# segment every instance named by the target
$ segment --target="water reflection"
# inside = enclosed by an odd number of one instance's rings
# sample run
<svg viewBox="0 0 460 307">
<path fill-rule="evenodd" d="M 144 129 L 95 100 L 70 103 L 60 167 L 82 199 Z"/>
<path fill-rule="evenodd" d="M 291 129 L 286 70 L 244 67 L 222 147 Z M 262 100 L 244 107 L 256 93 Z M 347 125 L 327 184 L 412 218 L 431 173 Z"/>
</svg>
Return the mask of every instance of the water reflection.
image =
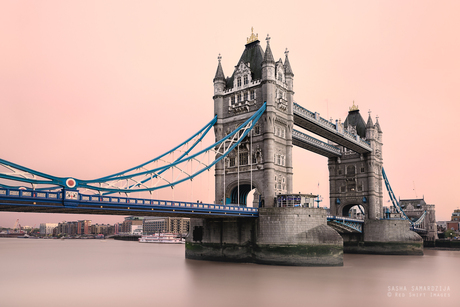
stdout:
<svg viewBox="0 0 460 307">
<path fill-rule="evenodd" d="M 428 306 L 458 302 L 458 285 L 460 251 L 425 251 L 425 256 L 344 255 L 344 267 L 290 267 L 198 261 L 184 259 L 184 245 L 163 245 L 105 240 L 46 240 L 0 239 L 0 271 L 3 277 L 0 286 L 1 306 L 161 306 L 267 306 L 368 306 Z M 445 287 L 431 292 L 431 286 Z M 449 297 L 439 297 L 448 293 Z"/>
</svg>

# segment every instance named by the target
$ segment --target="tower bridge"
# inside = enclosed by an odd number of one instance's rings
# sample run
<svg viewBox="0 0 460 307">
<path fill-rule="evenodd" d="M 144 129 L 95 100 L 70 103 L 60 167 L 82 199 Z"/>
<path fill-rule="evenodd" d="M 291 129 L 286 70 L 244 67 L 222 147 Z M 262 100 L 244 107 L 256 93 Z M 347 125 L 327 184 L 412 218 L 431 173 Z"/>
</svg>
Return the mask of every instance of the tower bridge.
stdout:
<svg viewBox="0 0 460 307">
<path fill-rule="evenodd" d="M 286 49 L 284 60 L 275 61 L 267 34 L 265 51 L 257 36 L 252 32 L 230 78 L 224 75 L 220 54 L 214 80 L 214 118 L 197 133 L 170 151 L 145 163 L 121 172 L 93 180 L 55 177 L 0 159 L 0 166 L 8 171 L 0 173 L 0 210 L 4 211 L 186 216 L 192 217 L 191 230 L 186 243 L 186 257 L 191 259 L 250 262 L 291 265 L 343 265 L 343 252 L 393 254 L 423 254 L 421 237 L 409 229 L 409 221 L 401 219 L 384 219 L 383 206 L 383 133 L 377 118 L 375 125 L 370 114 L 366 123 L 354 103 L 343 123 L 339 120 L 332 122 L 294 102 L 294 75 Z M 301 203 L 291 207 L 279 207 L 276 202 L 276 195 L 293 195 L 293 145 L 327 157 L 330 182 L 330 216 L 321 208 L 313 208 Z M 130 193 L 145 192 L 174 187 L 212 169 L 215 175 L 215 200 L 213 204 L 206 204 L 130 197 Z M 199 151 L 197 146 L 212 127 L 215 135 L 215 143 Z M 348 219 L 349 210 L 357 205 L 364 213 L 364 220 Z M 328 141 L 323 141 L 294 129 L 295 125 Z M 247 205 L 247 196 L 253 190 L 255 199 L 252 208 Z M 113 196 L 116 192 L 125 196 Z M 10 183 L 19 182 L 21 187 Z"/>
</svg>

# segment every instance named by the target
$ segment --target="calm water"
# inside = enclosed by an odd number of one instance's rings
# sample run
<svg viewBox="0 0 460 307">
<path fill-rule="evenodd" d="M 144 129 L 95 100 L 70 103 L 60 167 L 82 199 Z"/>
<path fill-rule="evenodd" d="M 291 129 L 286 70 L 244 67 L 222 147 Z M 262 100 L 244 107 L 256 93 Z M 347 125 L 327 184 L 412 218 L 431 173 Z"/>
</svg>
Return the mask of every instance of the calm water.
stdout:
<svg viewBox="0 0 460 307">
<path fill-rule="evenodd" d="M 108 240 L 37 240 L 0 238 L 0 306 L 112 306 L 233 306 L 373 306 L 431 306 L 445 304 L 458 305 L 460 297 L 460 251 L 425 251 L 425 256 L 413 256 L 344 255 L 344 267 L 285 267 L 186 260 L 184 256 L 184 245 L 164 245 Z"/>
</svg>

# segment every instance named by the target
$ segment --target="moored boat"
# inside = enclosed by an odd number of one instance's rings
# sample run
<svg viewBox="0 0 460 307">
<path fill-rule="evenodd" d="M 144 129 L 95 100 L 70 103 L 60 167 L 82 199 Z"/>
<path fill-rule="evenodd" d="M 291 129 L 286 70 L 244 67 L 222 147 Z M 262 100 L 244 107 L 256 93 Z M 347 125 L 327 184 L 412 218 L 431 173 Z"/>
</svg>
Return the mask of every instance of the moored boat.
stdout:
<svg viewBox="0 0 460 307">
<path fill-rule="evenodd" d="M 143 235 L 139 238 L 139 242 L 142 243 L 157 243 L 176 244 L 181 244 L 185 243 L 185 240 L 177 235 L 178 234 L 168 233 L 158 233 L 160 234 L 148 235 Z"/>
</svg>

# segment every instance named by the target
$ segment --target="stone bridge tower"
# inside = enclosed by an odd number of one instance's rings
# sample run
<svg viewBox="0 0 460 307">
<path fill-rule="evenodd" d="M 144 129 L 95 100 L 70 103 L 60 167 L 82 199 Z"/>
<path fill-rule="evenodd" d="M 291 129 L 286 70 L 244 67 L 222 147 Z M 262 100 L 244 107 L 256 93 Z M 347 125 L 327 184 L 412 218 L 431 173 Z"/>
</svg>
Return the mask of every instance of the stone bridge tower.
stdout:
<svg viewBox="0 0 460 307">
<path fill-rule="evenodd" d="M 348 216 L 349 211 L 353 206 L 358 205 L 364 208 L 365 219 L 378 219 L 383 217 L 383 184 L 382 167 L 383 163 L 382 152 L 382 131 L 377 117 L 375 125 L 373 122 L 370 113 L 366 124 L 359 112 L 358 106 L 353 105 L 349 110 L 348 116 L 343 124 L 343 128 L 354 134 L 358 134 L 361 138 L 369 142 L 373 152 L 363 155 L 358 154 L 341 146 L 342 158 L 330 158 L 328 163 L 330 180 L 330 201 L 331 215 L 340 216 Z"/>
<path fill-rule="evenodd" d="M 270 36 L 266 37 L 267 45 L 264 53 L 256 34 L 252 33 L 238 62 L 231 77 L 225 77 L 221 64 L 221 56 L 218 57 L 218 65 L 214 80 L 214 111 L 218 118 L 215 127 L 216 141 L 228 134 L 245 121 L 266 102 L 268 107 L 249 136 L 222 161 L 215 166 L 215 202 L 219 203 L 247 205 L 247 195 L 252 189 L 256 189 L 254 203 L 263 207 L 273 207 L 276 193 L 292 193 L 293 186 L 292 179 L 293 175 L 292 168 L 293 88 L 293 73 L 288 58 L 288 51 L 285 52 L 285 61 L 279 60 L 275 62 L 270 46 Z"/>
</svg>

